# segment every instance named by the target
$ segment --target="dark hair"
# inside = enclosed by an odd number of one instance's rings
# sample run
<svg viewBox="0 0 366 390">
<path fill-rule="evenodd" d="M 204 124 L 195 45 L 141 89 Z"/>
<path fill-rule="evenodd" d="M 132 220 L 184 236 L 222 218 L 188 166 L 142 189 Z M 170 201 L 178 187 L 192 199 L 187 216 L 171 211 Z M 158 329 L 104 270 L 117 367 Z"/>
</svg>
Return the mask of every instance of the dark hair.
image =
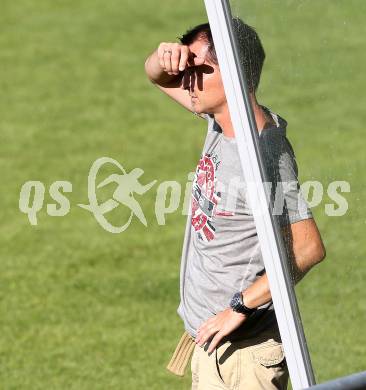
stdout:
<svg viewBox="0 0 366 390">
<path fill-rule="evenodd" d="M 250 92 L 253 92 L 257 90 L 259 83 L 262 69 L 265 58 L 265 53 L 259 37 L 254 28 L 246 24 L 239 17 L 233 17 L 233 28 L 237 38 L 238 42 L 239 53 L 241 64 L 244 70 Z M 209 46 L 207 57 L 209 61 L 217 65 L 219 64 L 217 58 L 210 27 L 208 22 L 197 26 L 187 31 L 183 36 L 179 38 L 180 42 L 184 45 L 189 45 L 198 39 L 204 39 Z"/>
</svg>

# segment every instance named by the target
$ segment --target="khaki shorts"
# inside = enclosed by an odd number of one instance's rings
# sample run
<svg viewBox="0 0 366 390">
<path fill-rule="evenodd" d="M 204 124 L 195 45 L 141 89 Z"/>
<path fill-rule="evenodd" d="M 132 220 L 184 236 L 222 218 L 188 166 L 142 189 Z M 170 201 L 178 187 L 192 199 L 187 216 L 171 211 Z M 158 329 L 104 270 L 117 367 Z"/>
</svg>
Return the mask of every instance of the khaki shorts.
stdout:
<svg viewBox="0 0 366 390">
<path fill-rule="evenodd" d="M 274 332 L 270 333 L 266 332 L 255 338 L 237 341 L 227 341 L 220 344 L 210 356 L 207 354 L 207 343 L 203 348 L 195 344 L 191 361 L 192 381 L 192 390 L 278 390 L 276 389 L 286 390 L 289 375 L 284 354 L 283 348 L 279 334 Z"/>
</svg>

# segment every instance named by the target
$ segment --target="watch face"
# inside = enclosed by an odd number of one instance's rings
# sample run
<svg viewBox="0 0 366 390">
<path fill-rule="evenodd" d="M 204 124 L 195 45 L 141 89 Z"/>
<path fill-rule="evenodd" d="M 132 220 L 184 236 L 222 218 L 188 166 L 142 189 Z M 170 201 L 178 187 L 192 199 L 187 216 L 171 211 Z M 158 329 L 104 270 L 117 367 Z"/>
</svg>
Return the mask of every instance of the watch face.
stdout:
<svg viewBox="0 0 366 390">
<path fill-rule="evenodd" d="M 240 293 L 236 293 L 233 297 L 230 304 L 231 308 L 235 311 L 237 311 L 239 310 L 241 306 Z"/>
<path fill-rule="evenodd" d="M 239 292 L 235 294 L 234 295 L 231 301 L 230 307 L 236 312 L 238 312 L 246 315 L 250 315 L 256 310 L 254 309 L 249 309 L 245 307 L 242 300 L 242 296 L 240 292 Z"/>
</svg>

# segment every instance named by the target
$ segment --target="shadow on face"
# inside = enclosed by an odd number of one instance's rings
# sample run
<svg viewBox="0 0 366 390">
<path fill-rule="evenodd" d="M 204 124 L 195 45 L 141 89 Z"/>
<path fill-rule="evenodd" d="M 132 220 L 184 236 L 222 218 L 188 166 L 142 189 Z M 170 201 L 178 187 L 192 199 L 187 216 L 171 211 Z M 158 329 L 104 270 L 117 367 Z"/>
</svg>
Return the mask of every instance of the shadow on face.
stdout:
<svg viewBox="0 0 366 390">
<path fill-rule="evenodd" d="M 200 65 L 195 65 L 187 67 L 184 72 L 183 81 L 183 88 L 189 90 L 190 92 L 194 91 L 195 84 L 197 81 L 197 88 L 201 91 L 203 91 L 203 80 L 205 74 L 212 74 L 215 70 L 213 66 L 206 64 Z"/>
</svg>

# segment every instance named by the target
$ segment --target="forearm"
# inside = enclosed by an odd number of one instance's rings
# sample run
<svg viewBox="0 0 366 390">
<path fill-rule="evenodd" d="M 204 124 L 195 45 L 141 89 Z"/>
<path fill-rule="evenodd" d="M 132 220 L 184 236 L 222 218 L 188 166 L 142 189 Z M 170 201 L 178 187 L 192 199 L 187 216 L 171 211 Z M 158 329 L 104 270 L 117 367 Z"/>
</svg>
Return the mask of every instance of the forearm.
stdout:
<svg viewBox="0 0 366 390">
<path fill-rule="evenodd" d="M 266 273 L 258 278 L 252 285 L 242 292 L 243 296 L 243 302 L 248 308 L 252 308 L 264 305 L 272 300 L 268 278 Z M 298 272 L 296 275 L 296 279 L 295 284 L 304 276 L 306 272 Z"/>
<path fill-rule="evenodd" d="M 325 251 L 323 246 L 315 245 L 308 245 L 306 246 L 300 245 L 300 247 L 296 245 L 293 246 L 290 256 L 290 276 L 295 286 L 313 266 L 325 258 Z M 243 292 L 243 300 L 245 305 L 250 308 L 257 307 L 266 304 L 272 299 L 267 275 L 266 273 L 260 277 L 249 287 Z"/>
<path fill-rule="evenodd" d="M 254 308 L 265 304 L 269 302 L 272 298 L 270 290 L 269 285 L 268 279 L 266 274 L 264 274 L 255 281 L 252 285 L 242 292 L 243 296 L 243 301 L 245 305 L 249 308 Z"/>
<path fill-rule="evenodd" d="M 270 290 L 268 278 L 266 273 L 259 278 L 249 287 L 244 291 L 242 292 L 243 296 L 243 302 L 248 308 L 252 308 L 264 305 L 272 300 L 272 296 Z M 299 280 L 305 275 L 299 273 L 298 276 Z"/>
</svg>

